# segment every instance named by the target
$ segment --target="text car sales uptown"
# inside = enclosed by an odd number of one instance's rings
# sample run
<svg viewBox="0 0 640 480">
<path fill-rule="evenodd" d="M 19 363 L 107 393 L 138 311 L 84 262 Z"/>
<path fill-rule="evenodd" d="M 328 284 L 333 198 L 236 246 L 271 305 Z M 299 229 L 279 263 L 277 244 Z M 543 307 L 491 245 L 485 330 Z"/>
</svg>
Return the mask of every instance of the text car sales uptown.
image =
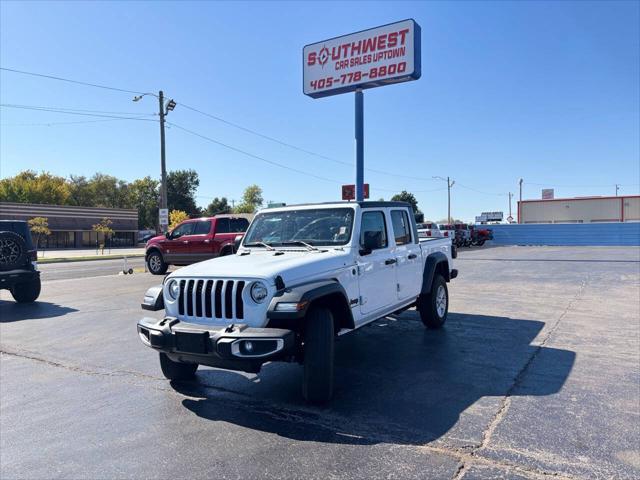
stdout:
<svg viewBox="0 0 640 480">
<path fill-rule="evenodd" d="M 410 31 L 407 27 L 393 32 L 384 33 L 367 38 L 330 47 L 323 46 L 319 51 L 312 51 L 307 54 L 306 62 L 308 67 L 317 66 L 324 69 L 325 65 L 330 61 L 336 71 L 361 67 L 378 62 L 405 57 L 406 53 L 406 42 Z M 378 78 L 405 73 L 407 66 L 406 61 L 370 67 L 369 69 L 363 68 L 335 77 L 331 76 L 310 81 L 311 89 L 316 90 L 330 87 L 337 83 L 343 85 L 362 81 L 368 79 L 372 80 Z"/>
</svg>

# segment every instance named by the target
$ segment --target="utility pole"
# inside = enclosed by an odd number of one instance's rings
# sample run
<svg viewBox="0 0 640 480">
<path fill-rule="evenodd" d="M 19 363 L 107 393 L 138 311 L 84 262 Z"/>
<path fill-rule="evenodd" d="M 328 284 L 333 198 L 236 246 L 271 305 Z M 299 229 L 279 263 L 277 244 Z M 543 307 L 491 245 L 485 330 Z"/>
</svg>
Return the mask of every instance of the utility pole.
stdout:
<svg viewBox="0 0 640 480">
<path fill-rule="evenodd" d="M 450 177 L 445 178 L 438 176 L 433 176 L 432 178 L 441 180 L 447 182 L 448 198 L 448 217 L 447 215 L 448 223 L 450 224 L 452 223 L 451 212 L 451 194 L 450 196 L 451 187 L 455 184 L 455 180 L 450 180 Z"/>
<path fill-rule="evenodd" d="M 364 200 L 364 131 L 363 127 L 364 119 L 364 102 L 362 89 L 357 89 L 355 93 L 355 136 L 356 158 L 356 180 L 355 185 L 356 201 L 360 202 Z"/>
<path fill-rule="evenodd" d="M 509 218 L 512 218 L 512 197 L 515 195 L 511 192 L 508 193 L 509 197 Z M 511 221 L 508 222 L 511 223 Z"/>
<path fill-rule="evenodd" d="M 523 180 L 524 179 L 520 178 L 519 183 L 519 196 L 518 211 L 518 215 L 517 222 L 520 223 L 520 210 L 522 207 L 522 190 Z"/>
<path fill-rule="evenodd" d="M 163 91 L 161 89 L 158 94 L 159 106 L 160 129 L 161 151 L 161 195 L 160 208 L 166 209 L 168 204 L 167 190 L 166 173 L 165 137 L 165 122 L 164 99 Z"/>
<path fill-rule="evenodd" d="M 620 188 L 620 186 L 621 185 L 617 184 L 615 186 L 615 193 L 616 197 L 618 196 L 618 192 Z"/>
</svg>

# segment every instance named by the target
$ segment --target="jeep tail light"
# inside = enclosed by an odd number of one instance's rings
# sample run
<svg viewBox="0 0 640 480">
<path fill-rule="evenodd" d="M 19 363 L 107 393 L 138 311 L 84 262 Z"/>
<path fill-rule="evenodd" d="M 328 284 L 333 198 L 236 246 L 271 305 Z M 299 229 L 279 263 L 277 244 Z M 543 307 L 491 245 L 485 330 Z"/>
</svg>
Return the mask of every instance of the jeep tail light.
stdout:
<svg viewBox="0 0 640 480">
<path fill-rule="evenodd" d="M 36 260 L 37 262 L 37 250 L 30 250 L 29 252 L 30 260 L 35 262 Z"/>
<path fill-rule="evenodd" d="M 426 233 L 428 237 L 431 237 L 432 235 L 430 230 L 429 229 Z"/>
<path fill-rule="evenodd" d="M 448 231 L 445 230 L 444 232 L 444 236 L 447 237 L 448 237 Z"/>
</svg>

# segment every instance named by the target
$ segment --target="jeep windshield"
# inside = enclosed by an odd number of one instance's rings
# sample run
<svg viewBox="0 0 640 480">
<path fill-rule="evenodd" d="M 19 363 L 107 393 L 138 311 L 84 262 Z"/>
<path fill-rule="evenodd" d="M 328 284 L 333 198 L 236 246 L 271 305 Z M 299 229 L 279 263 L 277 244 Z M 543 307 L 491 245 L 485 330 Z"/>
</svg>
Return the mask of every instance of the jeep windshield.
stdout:
<svg viewBox="0 0 640 480">
<path fill-rule="evenodd" d="M 265 212 L 258 214 L 252 223 L 244 239 L 243 246 L 248 247 L 284 246 L 303 247 L 307 244 L 311 246 L 339 246 L 347 244 L 351 237 L 354 214 L 354 210 L 350 208 L 319 208 L 315 209 L 289 210 L 274 212 Z"/>
</svg>

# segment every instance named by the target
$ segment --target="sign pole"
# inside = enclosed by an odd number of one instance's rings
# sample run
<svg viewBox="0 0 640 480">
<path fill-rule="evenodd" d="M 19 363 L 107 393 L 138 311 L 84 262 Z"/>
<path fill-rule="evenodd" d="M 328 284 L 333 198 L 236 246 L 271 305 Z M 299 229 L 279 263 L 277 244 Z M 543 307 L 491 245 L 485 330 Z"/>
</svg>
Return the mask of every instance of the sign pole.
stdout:
<svg viewBox="0 0 640 480">
<path fill-rule="evenodd" d="M 364 201 L 364 138 L 363 123 L 364 119 L 363 104 L 363 94 L 362 89 L 357 89 L 355 92 L 355 136 L 356 158 L 356 201 Z"/>
</svg>

